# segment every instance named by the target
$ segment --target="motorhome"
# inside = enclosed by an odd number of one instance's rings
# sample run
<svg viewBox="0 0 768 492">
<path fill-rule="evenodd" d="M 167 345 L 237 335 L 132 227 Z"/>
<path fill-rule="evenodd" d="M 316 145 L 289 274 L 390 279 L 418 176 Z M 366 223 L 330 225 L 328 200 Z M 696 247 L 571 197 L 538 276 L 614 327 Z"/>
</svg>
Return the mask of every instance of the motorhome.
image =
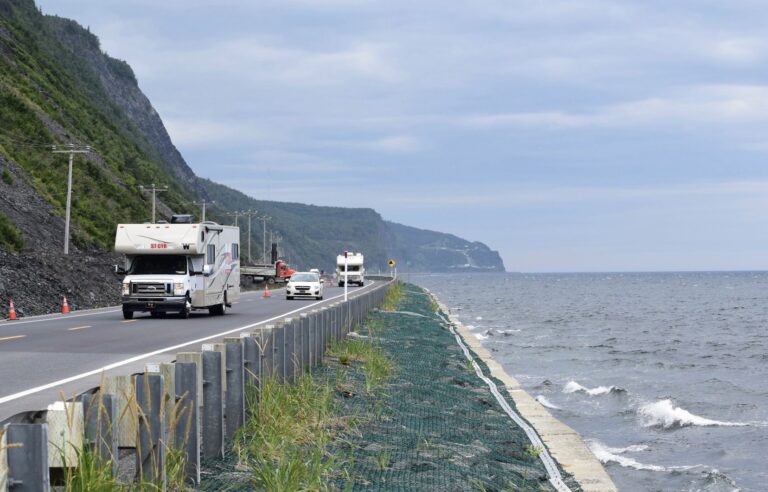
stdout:
<svg viewBox="0 0 768 492">
<path fill-rule="evenodd" d="M 213 222 L 193 223 L 190 215 L 174 215 L 169 223 L 118 224 L 115 238 L 115 252 L 126 254 L 124 264 L 115 266 L 116 273 L 125 275 L 122 282 L 122 311 L 125 319 L 131 319 L 135 312 L 149 312 L 155 318 L 169 313 L 175 313 L 186 319 L 193 310 L 207 309 L 211 315 L 224 315 L 226 311 L 240 296 L 240 260 L 239 227 L 223 226 Z"/>
<path fill-rule="evenodd" d="M 345 252 L 345 254 L 337 255 L 337 261 L 336 276 L 339 288 L 347 283 L 363 286 L 365 280 L 364 257 L 362 253 Z"/>
</svg>

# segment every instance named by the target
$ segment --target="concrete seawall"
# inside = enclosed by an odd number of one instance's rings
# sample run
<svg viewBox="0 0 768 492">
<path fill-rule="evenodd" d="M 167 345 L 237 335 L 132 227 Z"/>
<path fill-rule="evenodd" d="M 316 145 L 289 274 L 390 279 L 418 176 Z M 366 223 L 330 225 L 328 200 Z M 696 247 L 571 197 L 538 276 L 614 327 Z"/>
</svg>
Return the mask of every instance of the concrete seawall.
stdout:
<svg viewBox="0 0 768 492">
<path fill-rule="evenodd" d="M 461 322 L 433 293 L 427 291 L 435 302 L 448 317 L 450 322 L 468 347 L 488 368 L 492 377 L 502 382 L 507 392 L 514 402 L 518 413 L 533 427 L 553 457 L 566 472 L 570 473 L 586 492 L 613 492 L 618 490 L 599 461 L 588 448 L 580 434 L 558 420 L 542 405 L 522 389 L 518 381 L 507 373 L 475 336 Z"/>
</svg>

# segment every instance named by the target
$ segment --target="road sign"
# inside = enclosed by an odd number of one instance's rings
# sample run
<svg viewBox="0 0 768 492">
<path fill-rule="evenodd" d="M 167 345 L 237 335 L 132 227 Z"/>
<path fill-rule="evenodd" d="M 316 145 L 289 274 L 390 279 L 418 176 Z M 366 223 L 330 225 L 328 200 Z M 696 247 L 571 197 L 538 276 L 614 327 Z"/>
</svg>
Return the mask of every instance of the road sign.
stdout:
<svg viewBox="0 0 768 492">
<path fill-rule="evenodd" d="M 390 268 L 396 267 L 395 266 L 396 264 L 394 260 L 389 260 L 388 264 Z"/>
</svg>

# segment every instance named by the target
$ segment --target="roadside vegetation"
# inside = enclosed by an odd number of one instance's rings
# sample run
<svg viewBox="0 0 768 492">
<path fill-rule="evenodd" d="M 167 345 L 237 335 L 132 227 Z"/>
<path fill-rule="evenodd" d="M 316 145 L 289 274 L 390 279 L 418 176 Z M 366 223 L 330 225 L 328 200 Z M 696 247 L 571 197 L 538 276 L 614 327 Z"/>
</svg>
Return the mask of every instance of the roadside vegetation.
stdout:
<svg viewBox="0 0 768 492">
<path fill-rule="evenodd" d="M 0 247 L 3 247 L 9 251 L 18 253 L 22 251 L 25 245 L 24 239 L 22 234 L 13 222 L 4 214 L 0 211 Z"/>
<path fill-rule="evenodd" d="M 391 311 L 396 310 L 398 306 L 401 302 L 403 298 L 404 294 L 404 283 L 400 281 L 396 281 L 389 290 L 381 306 L 381 310 L 386 311 Z"/>
<path fill-rule="evenodd" d="M 325 370 L 315 375 L 305 373 L 292 385 L 281 384 L 273 377 L 265 378 L 258 393 L 250 398 L 251 415 L 235 439 L 234 451 L 238 458 L 238 469 L 247 469 L 250 477 L 249 489 L 283 492 L 301 490 L 334 490 L 339 481 L 351 484 L 353 479 L 347 472 L 348 464 L 355 460 L 353 450 L 344 444 L 348 436 L 356 433 L 359 426 L 374 415 L 344 413 L 342 400 L 360 395 L 369 397 L 385 388 L 394 371 L 392 363 L 380 346 L 376 337 L 377 325 L 369 323 L 363 329 L 369 335 L 336 343 L 327 351 Z M 348 447 L 348 454 L 331 450 Z"/>
</svg>

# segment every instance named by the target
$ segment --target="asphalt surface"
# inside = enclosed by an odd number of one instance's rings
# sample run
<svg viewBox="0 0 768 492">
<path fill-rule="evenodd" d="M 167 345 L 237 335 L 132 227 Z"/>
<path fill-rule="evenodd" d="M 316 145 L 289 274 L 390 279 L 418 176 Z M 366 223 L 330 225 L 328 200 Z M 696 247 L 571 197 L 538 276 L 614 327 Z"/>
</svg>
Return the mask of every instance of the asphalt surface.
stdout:
<svg viewBox="0 0 768 492">
<path fill-rule="evenodd" d="M 234 336 L 270 322 L 343 300 L 343 288 L 327 286 L 322 301 L 298 299 L 287 301 L 283 290 L 272 290 L 270 298 L 264 299 L 262 291 L 244 292 L 238 302 L 228 309 L 226 316 L 211 316 L 205 311 L 196 311 L 186 320 L 172 317 L 155 318 L 137 312 L 133 320 L 124 320 L 120 307 L 0 322 L 0 421 L 21 412 L 45 409 L 49 404 L 98 386 L 103 374 L 127 374 L 142 372 L 146 362 L 170 362 L 178 352 L 200 350 L 200 343 L 212 343 L 226 336 Z M 380 281 L 368 281 L 365 287 L 349 287 L 349 295 L 354 296 L 380 285 Z"/>
</svg>

